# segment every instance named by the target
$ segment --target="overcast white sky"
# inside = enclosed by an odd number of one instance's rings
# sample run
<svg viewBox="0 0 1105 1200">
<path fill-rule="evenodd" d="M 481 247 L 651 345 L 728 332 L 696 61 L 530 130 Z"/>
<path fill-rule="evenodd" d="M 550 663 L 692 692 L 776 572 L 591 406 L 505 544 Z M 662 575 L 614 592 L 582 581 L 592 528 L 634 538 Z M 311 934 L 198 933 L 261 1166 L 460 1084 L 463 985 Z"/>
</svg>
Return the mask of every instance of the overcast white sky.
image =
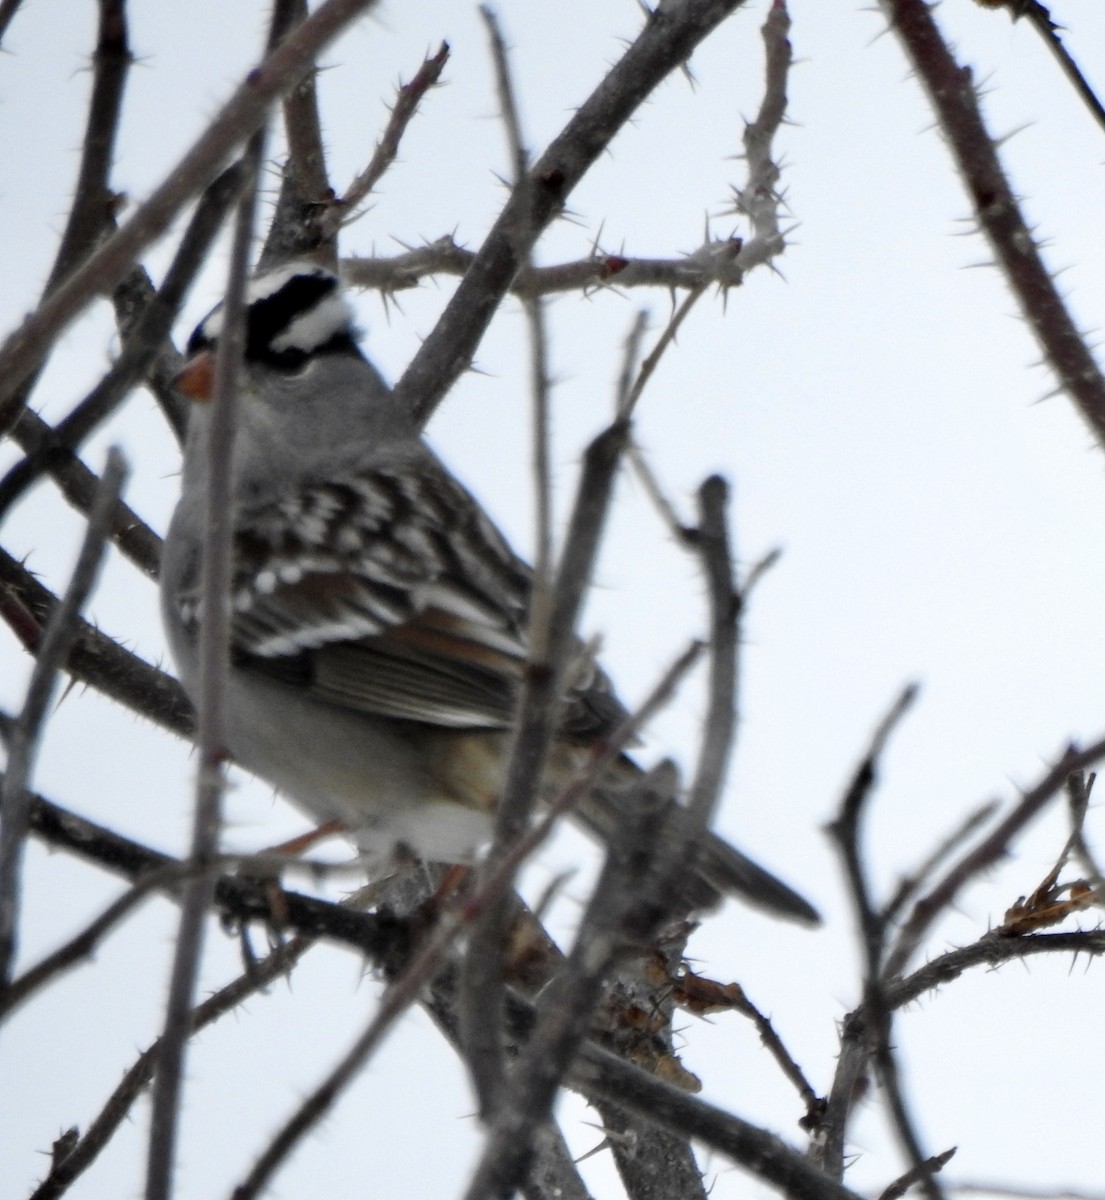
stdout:
<svg viewBox="0 0 1105 1200">
<path fill-rule="evenodd" d="M 638 432 L 664 485 L 685 511 L 700 479 L 719 469 L 734 483 L 738 552 L 746 565 L 778 545 L 785 556 L 757 590 L 746 632 L 740 743 L 720 827 L 815 898 L 827 920 L 822 932 L 789 929 L 730 905 L 692 943 L 706 974 L 739 981 L 770 1014 L 817 1089 L 830 1084 L 840 1018 L 858 999 L 855 938 L 835 859 L 822 829 L 873 727 L 906 680 L 922 682 L 922 700 L 891 744 L 868 850 L 882 888 L 915 863 L 974 805 L 1035 781 L 1066 743 L 1105 731 L 1102 452 L 1049 378 L 1003 284 L 966 219 L 968 204 L 897 43 L 877 13 L 853 5 L 793 0 L 791 120 L 780 139 L 793 232 L 778 276 L 761 270 L 726 299 L 704 299 L 645 397 Z M 927 1150 L 959 1146 L 950 1176 L 1100 1189 L 1103 973 L 1093 964 L 1038 960 L 952 984 L 901 1019 L 897 1040 Z M 345 234 L 345 253 L 388 252 L 448 233 L 475 247 L 502 201 L 506 159 L 482 25 L 469 2 L 387 3 L 327 55 L 322 87 L 332 177 L 340 187 L 367 159 L 393 88 L 444 38 L 454 48 L 445 87 L 428 97 L 372 210 Z M 762 3 L 750 3 L 693 59 L 694 86 L 678 75 L 664 84 L 572 198 L 573 220 L 559 223 L 538 249 L 542 263 L 583 256 L 594 242 L 626 255 L 670 256 L 741 225 L 724 215 L 743 123 L 760 102 Z M 47 1167 L 42 1153 L 69 1124 L 85 1127 L 134 1055 L 154 1037 L 176 912 L 154 901 L 86 965 L 21 1014 L 0 1043 L 0 1177 L 5 1195 L 22 1196 Z M 310 955 L 291 980 L 201 1036 L 189 1057 L 180 1200 L 225 1195 L 273 1130 L 369 1017 L 378 989 L 350 954 L 325 948 Z M 1105 296 L 1105 142 L 1029 27 L 961 0 L 946 0 L 937 14 L 987 89 L 985 111 L 1019 189 L 1083 327 L 1099 329 Z M 415 1012 L 280 1178 L 273 1196 L 454 1196 L 478 1147 L 470 1093 L 454 1058 Z M 0 67 L 2 329 L 10 328 L 38 295 L 61 228 L 83 122 L 94 5 L 28 3 L 11 27 Z M 137 200 L 156 184 L 257 57 L 265 6 L 132 0 L 133 70 L 116 184 Z M 191 771 L 185 748 L 91 694 L 69 696 L 53 723 L 35 784 L 51 798 L 173 853 L 185 848 Z M 704 619 L 696 574 L 627 479 L 586 618 L 626 699 L 638 700 Z M 530 541 L 524 322 L 509 303 L 430 430 L 433 443 L 522 548 Z M 642 20 L 634 0 L 502 1 L 529 145 L 539 150 L 598 81 Z M 566 502 L 581 446 L 609 415 L 624 335 L 640 305 L 664 319 L 667 296 L 611 293 L 551 305 L 559 502 Z M 686 1022 L 686 1064 L 703 1076 L 705 1095 L 801 1144 L 800 1105 L 738 1017 Z M 24 962 L 33 960 L 119 892 L 116 881 L 32 848 Z M 109 439 L 122 444 L 132 464 L 131 503 L 160 530 L 175 500 L 177 454 L 150 397 L 138 392 L 85 457 L 97 467 Z M 1017 845 L 1015 859 L 971 893 L 930 942 L 929 954 L 973 940 L 1046 874 L 1065 836 L 1058 816 Z M 358 300 L 370 354 L 395 378 L 440 311 L 452 284 L 443 280 L 384 307 L 374 295 Z M 45 487 L 10 522 L 3 541 L 57 587 L 67 572 L 81 525 Z M 48 418 L 63 414 L 103 369 L 116 345 L 106 309 L 72 330 L 36 397 Z M 115 560 L 91 608 L 100 625 L 152 659 L 164 655 L 154 590 Z M 82 1200 L 140 1195 L 147 1110 L 145 1106 L 71 1194 Z M 265 786 L 242 780 L 230 799 L 232 845 L 254 849 L 303 827 Z M 853 1130 L 851 1186 L 879 1191 L 900 1169 L 878 1106 L 870 1103 Z M 1056 0 L 1051 10 L 1101 90 L 1105 8 Z M 703 709 L 692 686 L 656 724 L 649 753 L 690 753 Z M 28 663 L 11 638 L 0 634 L 0 704 L 18 706 Z M 203 987 L 217 987 L 238 969 L 234 940 L 212 934 Z M 586 848 L 568 837 L 532 869 L 533 889 Z M 581 1154 L 600 1139 L 572 1100 L 564 1129 Z M 717 1200 L 749 1195 L 748 1180 L 715 1158 Z M 215 274 L 194 293 L 180 335 L 215 301 Z M 585 1165 L 596 1194 L 615 1195 L 607 1155 Z M 584 892 L 582 876 L 562 903 L 565 921 Z"/>
</svg>

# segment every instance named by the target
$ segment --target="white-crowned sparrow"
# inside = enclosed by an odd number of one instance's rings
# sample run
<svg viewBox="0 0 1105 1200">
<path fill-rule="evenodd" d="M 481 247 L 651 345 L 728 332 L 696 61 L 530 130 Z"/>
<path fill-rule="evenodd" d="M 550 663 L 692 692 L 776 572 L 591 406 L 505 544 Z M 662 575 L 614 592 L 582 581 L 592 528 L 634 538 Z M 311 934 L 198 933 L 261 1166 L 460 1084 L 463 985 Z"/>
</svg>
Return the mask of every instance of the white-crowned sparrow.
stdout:
<svg viewBox="0 0 1105 1200">
<path fill-rule="evenodd" d="M 227 747 L 240 764 L 267 780 L 319 821 L 341 820 L 368 855 L 385 859 L 400 845 L 431 861 L 464 862 L 487 837 L 527 653 L 527 611 L 531 575 L 477 503 L 429 449 L 380 376 L 358 349 L 350 308 L 333 273 L 301 261 L 265 274 L 251 284 L 234 464 L 232 625 Z M 184 687 L 195 698 L 208 406 L 197 402 L 190 415 L 181 494 L 165 543 L 161 585 L 165 624 Z M 721 840 L 709 834 L 700 849 L 702 879 L 778 915 L 814 922 L 817 914 L 801 896 Z M 598 669 L 582 672 L 567 698 L 554 761 L 565 765 L 619 723 L 624 713 Z M 201 401 L 210 393 L 212 346 L 221 328 L 217 309 L 194 332 L 179 390 Z M 594 829 L 604 825 L 601 796 L 585 802 L 579 815 Z"/>
</svg>

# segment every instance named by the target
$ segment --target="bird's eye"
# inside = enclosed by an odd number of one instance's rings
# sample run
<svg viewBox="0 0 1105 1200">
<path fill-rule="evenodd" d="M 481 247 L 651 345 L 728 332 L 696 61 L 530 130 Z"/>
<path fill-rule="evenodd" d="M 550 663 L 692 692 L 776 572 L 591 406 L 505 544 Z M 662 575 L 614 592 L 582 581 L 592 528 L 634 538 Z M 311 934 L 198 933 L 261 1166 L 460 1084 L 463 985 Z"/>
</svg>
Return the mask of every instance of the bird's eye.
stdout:
<svg viewBox="0 0 1105 1200">
<path fill-rule="evenodd" d="M 264 357 L 281 374 L 292 377 L 304 375 L 312 360 L 313 356 L 307 352 L 294 347 L 275 352 L 270 349 Z"/>
</svg>

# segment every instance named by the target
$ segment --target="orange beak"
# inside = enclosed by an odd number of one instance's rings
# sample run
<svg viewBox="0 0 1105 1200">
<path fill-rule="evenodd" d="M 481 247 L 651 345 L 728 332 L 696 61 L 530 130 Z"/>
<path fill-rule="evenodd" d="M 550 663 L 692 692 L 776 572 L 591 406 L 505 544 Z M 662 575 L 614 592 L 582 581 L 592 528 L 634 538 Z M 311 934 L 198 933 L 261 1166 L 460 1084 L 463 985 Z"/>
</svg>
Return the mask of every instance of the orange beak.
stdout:
<svg viewBox="0 0 1105 1200">
<path fill-rule="evenodd" d="M 215 357 L 211 350 L 205 349 L 193 355 L 173 379 L 173 387 L 182 394 L 197 402 L 206 402 L 211 400 L 214 391 Z"/>
</svg>

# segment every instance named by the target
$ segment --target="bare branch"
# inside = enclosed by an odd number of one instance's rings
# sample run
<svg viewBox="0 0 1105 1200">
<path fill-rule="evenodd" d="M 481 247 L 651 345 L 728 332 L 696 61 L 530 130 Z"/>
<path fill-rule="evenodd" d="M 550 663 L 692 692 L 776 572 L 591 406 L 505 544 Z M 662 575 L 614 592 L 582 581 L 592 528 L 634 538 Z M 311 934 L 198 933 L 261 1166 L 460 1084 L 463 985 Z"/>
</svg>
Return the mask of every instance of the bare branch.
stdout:
<svg viewBox="0 0 1105 1200">
<path fill-rule="evenodd" d="M 93 687 L 143 717 L 180 736 L 190 737 L 194 727 L 194 716 L 191 704 L 176 680 L 127 650 L 88 622 L 78 619 L 75 623 L 75 638 L 63 667 L 72 678 Z M 0 616 L 13 631 L 25 649 L 35 656 L 39 653 L 45 628 L 60 602 L 28 569 L 0 548 Z"/>
<path fill-rule="evenodd" d="M 979 108 L 971 69 L 958 64 L 940 31 L 930 5 L 923 0 L 880 0 L 880 6 L 925 88 L 970 197 L 978 223 L 993 248 L 997 261 L 1061 387 L 1069 394 L 1101 445 L 1105 445 L 1105 379 L 1058 291 L 999 160 L 995 143 L 987 130 Z"/>
<path fill-rule="evenodd" d="M 1048 11 L 1038 0 L 1009 0 L 1009 8 L 1014 19 L 1023 16 L 1027 17 L 1056 59 L 1071 85 L 1098 125 L 1105 131 L 1105 107 L 1059 36 L 1058 27 L 1050 18 Z"/>
<path fill-rule="evenodd" d="M 186 868 L 172 866 L 156 870 L 142 877 L 75 936 L 14 980 L 0 999 L 0 1020 L 5 1019 L 39 990 L 69 968 L 90 957 L 105 937 L 154 891 L 181 880 L 186 873 Z"/>
<path fill-rule="evenodd" d="M 335 235 L 340 227 L 356 219 L 358 206 L 368 197 L 395 160 L 404 133 L 428 91 L 437 85 L 449 58 L 450 50 L 448 43 L 443 41 L 436 54 L 425 59 L 412 79 L 399 87 L 389 121 L 371 159 L 365 168 L 349 185 L 323 217 L 322 228 L 325 234 Z"/>
<path fill-rule="evenodd" d="M 550 474 L 549 462 L 547 344 L 540 300 L 531 298 L 524 302 L 531 339 L 531 380 L 536 517 L 534 574 L 529 616 L 530 642 L 528 672 L 519 703 L 520 720 L 508 761 L 495 821 L 495 836 L 480 868 L 481 881 L 491 877 L 525 831 L 535 804 L 554 729 L 555 712 L 560 701 L 566 664 L 574 657 L 567 642 L 551 645 L 551 625 L 553 612 Z M 499 1108 L 506 1072 L 503 1038 L 504 991 L 503 960 L 512 918 L 508 895 L 488 908 L 474 926 L 466 956 L 460 1007 L 464 1051 L 484 1119 L 489 1120 Z M 516 189 L 525 186 L 528 155 L 523 144 L 504 40 L 495 15 L 485 6 L 479 9 L 489 36 L 501 114 L 507 138 Z M 528 242 L 528 230 L 519 230 L 519 241 Z"/>
<path fill-rule="evenodd" d="M 272 103 L 294 86 L 311 67 L 320 51 L 372 5 L 375 0 L 324 0 L 316 11 L 253 69 L 189 151 L 119 231 L 87 260 L 9 337 L 0 350 L 0 430 L 7 431 L 17 415 L 19 387 L 41 363 L 57 337 L 95 296 L 116 287 L 145 248 L 158 237 L 183 206 L 213 178 L 234 148 L 248 138 L 263 121 Z"/>
<path fill-rule="evenodd" d="M 522 842 L 537 799 L 555 733 L 566 677 L 577 656 L 573 650 L 575 618 L 585 595 L 612 493 L 616 472 L 628 434 L 627 426 L 619 421 L 593 441 L 586 455 L 574 511 L 563 549 L 548 610 L 543 660 L 533 662 L 525 677 L 495 821 L 495 835 L 480 872 L 484 886 L 508 863 L 519 864 L 513 853 Z M 472 930 L 466 957 L 461 1013 L 464 1030 L 489 1058 L 484 1061 L 477 1079 L 492 1091 L 479 1097 L 486 1117 L 492 1112 L 502 1069 L 494 1068 L 501 1052 L 483 1043 L 498 1037 L 502 1022 L 502 953 L 510 920 L 506 903 L 489 908 Z"/>
<path fill-rule="evenodd" d="M 786 90 L 792 59 L 792 51 L 788 36 L 791 24 L 785 3 L 777 0 L 770 7 L 761 32 L 765 46 L 765 90 L 757 118 L 745 127 L 743 141 L 748 168 L 747 180 L 743 188 L 734 190 L 734 211 L 748 216 L 754 235 L 743 245 L 736 262 L 744 270 L 770 262 L 785 250 L 785 240 L 779 224 L 780 197 L 777 190 L 780 171 L 772 156 L 774 139 L 786 116 L 787 98 Z"/>
<path fill-rule="evenodd" d="M 619 290 L 645 287 L 679 291 L 714 285 L 724 288 L 739 286 L 743 282 L 745 271 L 736 265 L 744 243 L 738 238 L 709 239 L 684 257 L 665 259 L 630 257 L 597 249 L 585 259 L 546 266 L 521 265 L 506 292 L 521 297 L 590 291 L 599 287 L 616 286 Z M 477 254 L 456 244 L 451 235 L 445 235 L 432 242 L 390 258 L 353 256 L 342 258 L 342 274 L 353 286 L 376 289 L 386 294 L 417 287 L 423 279 L 436 276 L 463 277 L 476 260 Z"/>
<path fill-rule="evenodd" d="M 687 60 L 697 45 L 740 4 L 742 0 L 689 0 L 676 7 L 663 6 L 650 13 L 645 28 L 531 169 L 523 186 L 517 186 L 439 320 L 396 386 L 396 399 L 424 423 L 464 369 L 470 365 L 479 342 L 531 246 L 544 228 L 559 214 L 572 190 L 618 131 L 661 80 Z"/>
<path fill-rule="evenodd" d="M 694 537 L 707 585 L 710 615 L 708 704 L 701 751 L 694 780 L 688 795 L 688 810 L 692 833 L 698 834 L 710 827 L 718 804 L 732 750 L 737 716 L 738 652 L 740 603 L 732 575 L 733 558 L 727 521 L 728 486 L 722 477 L 714 475 L 703 482 L 698 493 L 700 519 Z"/>
<path fill-rule="evenodd" d="M 656 344 L 643 361 L 632 386 L 624 398 L 623 406 L 619 408 L 619 416 L 625 419 L 630 419 L 644 389 L 654 373 L 664 353 L 674 341 L 680 327 L 706 289 L 703 285 L 691 289 L 670 319 Z"/>
<path fill-rule="evenodd" d="M 925 1160 L 900 1085 L 897 1064 L 891 1049 L 891 1009 L 885 997 L 883 982 L 883 959 L 886 931 L 872 896 L 863 859 L 861 821 L 877 778 L 879 762 L 891 733 L 917 697 L 917 686 L 911 685 L 905 688 L 880 724 L 842 800 L 840 814 L 828 829 L 841 854 L 855 912 L 864 964 L 864 1004 L 870 1032 L 869 1053 L 874 1057 L 896 1130 L 912 1167 L 919 1170 Z M 858 1051 L 855 1058 L 841 1056 L 822 1124 L 818 1158 L 834 1178 L 843 1174 L 843 1144 L 848 1117 L 856 1099 L 855 1080 L 861 1068 Z M 939 1196 L 929 1174 L 918 1174 L 931 1200 Z"/>
<path fill-rule="evenodd" d="M 6 34 L 8 26 L 18 11 L 22 4 L 22 0 L 0 0 L 0 40 Z"/>
<path fill-rule="evenodd" d="M 17 944 L 22 858 L 30 816 L 31 797 L 27 789 L 33 770 L 46 713 L 57 690 L 58 674 L 64 665 L 77 631 L 77 616 L 98 577 L 110 514 L 125 479 L 126 470 L 121 453 L 113 448 L 108 454 L 105 471 L 66 595 L 55 609 L 41 639 L 23 710 L 8 737 L 8 769 L 4 779 L 0 807 L 0 994 L 9 986 Z"/>
<path fill-rule="evenodd" d="M 250 254 L 256 217 L 258 176 L 264 155 L 266 132 L 264 124 L 252 137 L 244 157 L 246 175 L 236 217 L 221 330 L 216 355 L 211 419 L 204 452 L 206 464 L 205 514 L 200 583 L 204 617 L 199 634 L 198 766 L 189 861 L 195 870 L 184 888 L 153 1096 L 146 1183 L 146 1200 L 170 1200 L 186 1046 L 202 947 L 204 925 L 214 889 L 213 861 L 218 848 L 226 755 L 225 736 L 231 612 L 233 488 L 232 469 L 238 400 L 238 378 L 246 344 L 245 313 Z M 277 38 L 282 6 L 276 4 L 269 48 Z"/>
<path fill-rule="evenodd" d="M 893 948 L 886 958 L 885 973 L 888 979 L 899 973 L 915 952 L 928 928 L 970 882 L 1006 855 L 1010 843 L 1046 806 L 1062 790 L 1070 773 L 1092 766 L 1105 755 L 1105 738 L 1101 738 L 1083 751 L 1070 746 L 1057 763 L 1036 786 L 1024 793 L 1020 801 L 989 835 L 976 847 L 962 858 L 915 906 L 897 936 Z"/>
<path fill-rule="evenodd" d="M 232 165 L 206 189 L 191 220 L 159 292 L 152 294 L 140 313 L 123 331 L 124 351 L 98 385 L 53 429 L 25 409 L 12 431 L 16 442 L 33 442 L 33 448 L 0 482 L 0 522 L 13 504 L 47 471 L 60 480 L 68 499 L 81 499 L 86 492 L 75 493 L 70 482 L 79 476 L 74 457 L 80 444 L 112 413 L 146 372 L 162 349 L 186 295 L 222 225 L 223 218 L 241 188 L 244 171 L 241 163 Z M 128 508 L 115 516 L 115 529 L 129 532 L 134 519 Z M 173 413 L 167 413 L 171 423 L 182 433 Z"/>
<path fill-rule="evenodd" d="M 57 1200 L 80 1175 L 91 1166 L 121 1124 L 127 1119 L 136 1100 L 149 1085 L 160 1059 L 161 1043 L 156 1040 L 130 1067 L 91 1123 L 86 1133 L 75 1141 L 64 1156 L 54 1162 L 47 1177 L 31 1194 L 30 1200 Z M 198 1032 L 233 1010 L 287 972 L 314 943 L 309 939 L 299 938 L 281 945 L 261 962 L 252 964 L 250 970 L 215 993 L 193 1009 L 188 1016 L 191 1033 Z"/>
</svg>

